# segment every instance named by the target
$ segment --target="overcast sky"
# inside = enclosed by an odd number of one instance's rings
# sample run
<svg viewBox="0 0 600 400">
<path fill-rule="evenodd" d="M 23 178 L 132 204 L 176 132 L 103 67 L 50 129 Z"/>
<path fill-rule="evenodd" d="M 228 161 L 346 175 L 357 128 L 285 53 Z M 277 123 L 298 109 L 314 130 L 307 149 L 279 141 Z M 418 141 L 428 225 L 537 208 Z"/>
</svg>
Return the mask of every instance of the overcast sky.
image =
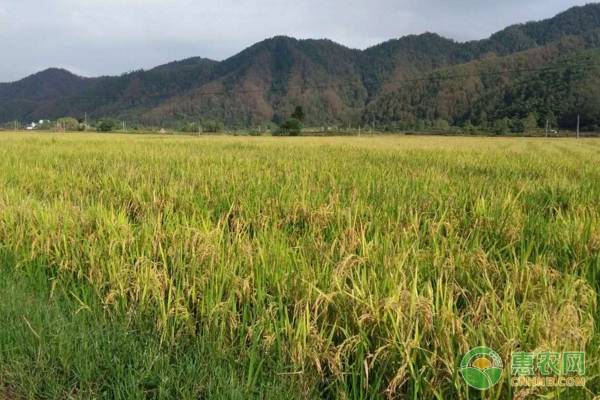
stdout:
<svg viewBox="0 0 600 400">
<path fill-rule="evenodd" d="M 193 0 L 0 0 L 0 82 L 12 81 L 49 67 L 63 67 L 83 76 L 96 76 L 104 74 L 118 74 L 192 56 L 200 56 L 221 60 L 233 55 L 256 42 L 280 34 L 303 38 L 328 38 L 351 47 L 362 48 L 393 38 L 430 31 L 461 41 L 484 38 L 510 24 L 547 18 L 575 5 L 582 5 L 591 1 L 565 0 L 259 0 L 221 0 L 215 1 Z"/>
</svg>

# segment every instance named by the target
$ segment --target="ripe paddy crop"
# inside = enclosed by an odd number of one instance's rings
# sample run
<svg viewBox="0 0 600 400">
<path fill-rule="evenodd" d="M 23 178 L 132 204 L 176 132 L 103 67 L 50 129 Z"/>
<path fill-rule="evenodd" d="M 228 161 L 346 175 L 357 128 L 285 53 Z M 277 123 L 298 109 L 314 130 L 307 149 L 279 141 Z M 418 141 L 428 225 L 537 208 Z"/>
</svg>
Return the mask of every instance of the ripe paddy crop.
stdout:
<svg viewBox="0 0 600 400">
<path fill-rule="evenodd" d="M 565 398 L 591 398 L 600 393 L 597 302 L 600 280 L 600 142 L 594 140 L 409 137 L 313 138 L 178 137 L 83 134 L 1 134 L 0 139 L 0 255 L 4 280 L 0 286 L 0 397 L 15 398 L 409 398 L 413 399 L 506 398 L 549 395 Z M 483 345 L 493 348 L 506 360 L 517 350 L 587 351 L 589 381 L 586 389 L 516 391 L 505 376 L 497 387 L 482 393 L 468 388 L 458 372 L 461 357 L 471 348 Z"/>
</svg>

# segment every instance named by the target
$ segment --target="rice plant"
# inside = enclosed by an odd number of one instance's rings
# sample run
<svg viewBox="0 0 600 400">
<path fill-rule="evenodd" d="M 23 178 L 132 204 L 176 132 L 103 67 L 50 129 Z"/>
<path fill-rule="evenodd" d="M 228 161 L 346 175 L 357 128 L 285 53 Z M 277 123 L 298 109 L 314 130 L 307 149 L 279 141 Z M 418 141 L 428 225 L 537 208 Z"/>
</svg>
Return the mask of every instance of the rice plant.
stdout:
<svg viewBox="0 0 600 400">
<path fill-rule="evenodd" d="M 0 247 L 5 255 L 3 271 L 12 278 L 1 293 L 12 298 L 22 291 L 19 281 L 33 278 L 46 297 L 30 304 L 30 294 L 9 310 L 0 334 L 0 396 L 31 398 L 251 398 L 310 398 L 355 399 L 570 398 L 592 398 L 600 393 L 597 300 L 600 287 L 600 142 L 593 140 L 490 138 L 377 137 L 347 138 L 174 137 L 158 136 L 4 134 L 0 136 Z M 467 387 L 457 368 L 468 349 L 483 345 L 492 347 L 507 361 L 513 351 L 587 351 L 589 380 L 586 388 L 524 391 L 512 388 L 505 373 L 499 385 L 483 393 Z M 91 331 L 84 354 L 100 347 L 129 354 L 113 362 L 110 381 L 100 378 L 101 356 L 88 363 L 79 359 L 68 326 Z M 56 303 L 61 310 L 51 322 L 35 311 Z M 27 356 L 15 352 L 21 335 L 37 350 Z M 147 370 L 147 377 L 136 379 L 135 366 Z M 130 355 L 145 346 L 152 355 Z"/>
</svg>

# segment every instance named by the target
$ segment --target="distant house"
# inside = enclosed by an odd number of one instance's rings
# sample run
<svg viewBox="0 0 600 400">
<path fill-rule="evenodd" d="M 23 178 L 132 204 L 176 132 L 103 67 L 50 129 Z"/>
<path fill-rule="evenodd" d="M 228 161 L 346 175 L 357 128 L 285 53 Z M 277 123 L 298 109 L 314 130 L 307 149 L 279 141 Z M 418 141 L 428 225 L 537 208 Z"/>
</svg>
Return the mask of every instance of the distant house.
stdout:
<svg viewBox="0 0 600 400">
<path fill-rule="evenodd" d="M 34 122 L 32 122 L 32 123 L 27 126 L 26 125 L 26 130 L 34 130 L 37 126 L 38 125 Z"/>
</svg>

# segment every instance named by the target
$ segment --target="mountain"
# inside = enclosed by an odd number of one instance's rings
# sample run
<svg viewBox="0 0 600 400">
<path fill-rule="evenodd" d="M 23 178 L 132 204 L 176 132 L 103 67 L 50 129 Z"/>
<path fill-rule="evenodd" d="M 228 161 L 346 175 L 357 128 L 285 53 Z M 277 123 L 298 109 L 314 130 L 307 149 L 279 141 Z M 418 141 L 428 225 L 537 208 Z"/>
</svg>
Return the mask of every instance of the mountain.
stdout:
<svg viewBox="0 0 600 400">
<path fill-rule="evenodd" d="M 19 97 L 39 99 L 68 95 L 78 92 L 86 80 L 75 75 L 63 69 L 51 68 L 33 75 L 21 81 L 11 84 L 0 84 L 0 90 L 10 90 L 12 96 Z"/>
<path fill-rule="evenodd" d="M 26 115 L 32 114 L 40 117 L 35 119 L 45 118 L 47 114 L 52 116 L 71 111 L 67 104 L 60 104 L 66 99 L 76 95 L 90 86 L 90 81 L 84 78 L 79 77 L 63 69 L 51 68 L 33 75 L 27 78 L 12 84 L 0 84 L 0 122 L 12 119 L 21 119 Z"/>
<path fill-rule="evenodd" d="M 132 116 L 146 109 L 151 108 L 180 93 L 184 93 L 197 85 L 213 78 L 213 69 L 218 63 L 212 60 L 197 58 L 188 59 L 163 65 L 147 71 L 137 71 L 117 77 L 81 78 L 61 69 L 49 69 L 14 83 L 0 85 L 0 122 L 15 119 L 24 121 L 58 117 L 68 115 L 81 117 L 86 113 L 93 118 L 108 116 L 120 116 L 127 112 Z"/>
<path fill-rule="evenodd" d="M 600 109 L 588 105 L 596 103 L 593 93 L 599 92 L 597 71 L 590 67 L 573 69 L 583 61 L 595 64 L 600 46 L 600 3 L 572 8 L 548 20 L 510 26 L 486 39 L 461 43 L 430 33 L 391 40 L 364 50 L 351 49 L 328 40 L 301 40 L 280 36 L 262 41 L 221 62 L 196 57 L 114 77 L 82 78 L 60 69 L 50 69 L 13 83 L 0 84 L 0 122 L 18 120 L 25 121 L 66 116 L 82 117 L 86 113 L 92 119 L 111 117 L 154 126 L 183 126 L 196 122 L 219 121 L 229 126 L 245 127 L 284 120 L 298 104 L 304 107 L 309 125 L 361 124 L 375 122 L 382 127 L 407 128 L 440 120 L 456 124 L 494 125 L 500 119 L 519 119 L 535 112 L 540 123 L 549 118 L 563 126 L 572 126 L 574 109 L 585 109 L 583 119 L 588 127 L 596 126 Z"/>
<path fill-rule="evenodd" d="M 366 106 L 365 121 L 375 120 L 391 129 L 409 129 L 443 120 L 455 125 L 464 126 L 476 125 L 485 128 L 507 119 L 519 121 L 534 113 L 542 126 L 547 121 L 554 127 L 575 127 L 578 112 L 582 117 L 583 126 L 596 130 L 600 127 L 600 42 L 600 29 L 595 36 L 569 36 L 550 44 L 502 57 L 491 57 L 436 70 L 425 79 L 406 82 L 399 88 L 383 94 Z"/>
<path fill-rule="evenodd" d="M 156 123 L 163 120 L 192 118 L 197 115 L 231 124 L 251 125 L 266 121 L 279 121 L 291 112 L 296 105 L 303 104 L 312 122 L 337 121 L 347 119 L 362 112 L 367 95 L 363 87 L 361 70 L 357 61 L 360 53 L 327 40 L 298 40 L 286 37 L 276 37 L 256 44 L 237 55 L 219 64 L 215 69 L 216 79 L 201 84 L 181 96 L 177 96 L 144 114 L 142 119 Z"/>
</svg>

